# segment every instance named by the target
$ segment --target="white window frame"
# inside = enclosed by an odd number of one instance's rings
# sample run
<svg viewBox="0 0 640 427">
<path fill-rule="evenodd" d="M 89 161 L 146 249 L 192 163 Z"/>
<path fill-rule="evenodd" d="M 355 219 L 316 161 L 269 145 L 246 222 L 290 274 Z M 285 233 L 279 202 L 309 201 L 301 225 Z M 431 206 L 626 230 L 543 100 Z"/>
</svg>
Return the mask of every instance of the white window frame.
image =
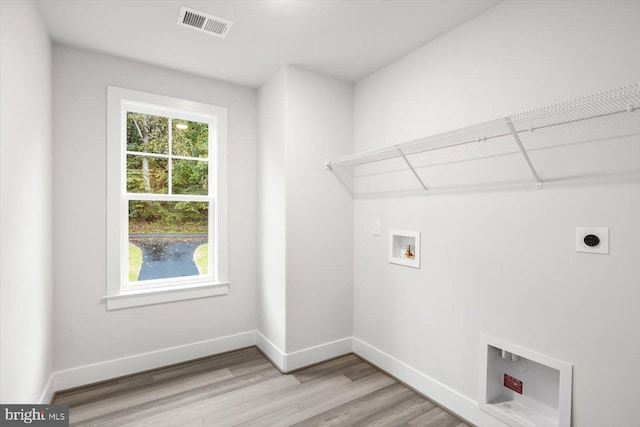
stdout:
<svg viewBox="0 0 640 427">
<path fill-rule="evenodd" d="M 116 87 L 107 86 L 107 225 L 106 230 L 107 282 L 105 299 L 107 310 L 117 309 L 213 296 L 227 295 L 229 288 L 227 265 L 227 109 L 223 107 Z M 210 123 L 209 142 L 209 195 L 196 196 L 192 195 L 128 194 L 126 190 L 126 111 L 132 111 L 193 121 Z M 178 201 L 207 201 L 209 205 L 209 237 L 210 259 L 213 263 L 208 275 L 151 280 L 130 287 L 128 280 L 128 251 L 124 248 L 128 241 L 128 200 L 147 198 L 155 200 Z"/>
</svg>

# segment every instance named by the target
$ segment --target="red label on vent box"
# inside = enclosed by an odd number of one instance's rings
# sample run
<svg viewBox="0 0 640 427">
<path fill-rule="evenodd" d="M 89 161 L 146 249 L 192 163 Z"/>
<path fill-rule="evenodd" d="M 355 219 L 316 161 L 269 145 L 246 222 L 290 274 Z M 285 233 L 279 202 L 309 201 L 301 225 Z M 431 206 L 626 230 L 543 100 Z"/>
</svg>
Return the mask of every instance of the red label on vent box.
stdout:
<svg viewBox="0 0 640 427">
<path fill-rule="evenodd" d="M 523 392 L 523 382 L 507 374 L 504 374 L 504 380 L 503 385 L 508 388 L 520 394 L 524 393 Z"/>
</svg>

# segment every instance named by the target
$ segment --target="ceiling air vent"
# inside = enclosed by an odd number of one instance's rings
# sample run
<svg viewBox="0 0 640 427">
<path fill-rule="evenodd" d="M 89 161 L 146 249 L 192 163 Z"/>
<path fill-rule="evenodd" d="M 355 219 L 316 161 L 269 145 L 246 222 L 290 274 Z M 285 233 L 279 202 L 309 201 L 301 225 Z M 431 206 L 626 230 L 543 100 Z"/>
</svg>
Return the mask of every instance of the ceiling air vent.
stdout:
<svg viewBox="0 0 640 427">
<path fill-rule="evenodd" d="M 211 15 L 189 8 L 182 6 L 178 18 L 177 24 L 188 28 L 198 30 L 205 33 L 223 38 L 225 38 L 229 31 L 233 23 L 233 22 L 222 18 Z"/>
</svg>

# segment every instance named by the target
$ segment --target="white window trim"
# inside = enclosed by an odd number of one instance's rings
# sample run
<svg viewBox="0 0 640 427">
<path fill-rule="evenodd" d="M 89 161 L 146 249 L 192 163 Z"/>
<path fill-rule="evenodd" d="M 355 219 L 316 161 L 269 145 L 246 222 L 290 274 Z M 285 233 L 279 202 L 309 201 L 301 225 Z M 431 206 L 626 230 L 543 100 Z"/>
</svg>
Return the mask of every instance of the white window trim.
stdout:
<svg viewBox="0 0 640 427">
<path fill-rule="evenodd" d="M 227 264 L 227 109 L 223 107 L 115 87 L 107 86 L 107 167 L 106 280 L 106 294 L 104 298 L 108 310 L 223 295 L 228 294 L 229 286 Z M 123 147 L 124 130 L 122 124 L 126 106 L 137 105 L 148 111 L 152 110 L 168 112 L 174 117 L 180 117 L 175 111 L 187 111 L 190 120 L 198 116 L 215 117 L 216 127 L 215 143 L 209 149 L 214 150 L 213 159 L 216 176 L 210 177 L 215 204 L 209 215 L 216 214 L 212 220 L 215 246 L 213 259 L 216 275 L 205 279 L 179 278 L 164 286 L 151 288 L 142 286 L 134 290 L 123 287 L 124 269 L 129 267 L 124 265 L 122 253 L 124 234 L 122 217 L 127 211 L 123 201 L 127 199 L 122 195 L 123 181 L 123 158 L 125 151 Z"/>
</svg>

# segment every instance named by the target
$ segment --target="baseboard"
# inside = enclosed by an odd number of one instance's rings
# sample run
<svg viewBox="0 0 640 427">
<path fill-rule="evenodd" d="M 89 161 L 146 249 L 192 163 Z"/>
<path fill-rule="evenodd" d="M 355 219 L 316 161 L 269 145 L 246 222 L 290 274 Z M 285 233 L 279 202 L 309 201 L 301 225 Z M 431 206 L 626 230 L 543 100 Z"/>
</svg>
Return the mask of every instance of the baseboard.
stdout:
<svg viewBox="0 0 640 427">
<path fill-rule="evenodd" d="M 106 380 L 134 373 L 182 362 L 255 345 L 256 341 L 256 331 L 249 331 L 242 333 L 168 348 L 151 352 L 144 353 L 54 372 L 52 390 L 58 391 Z"/>
<path fill-rule="evenodd" d="M 281 372 L 286 373 L 333 358 L 353 352 L 352 338 L 349 337 L 293 352 L 289 353 L 284 352 L 264 336 L 260 332 L 256 331 L 256 345 L 265 355 Z"/>
<path fill-rule="evenodd" d="M 55 373 L 52 372 L 50 375 L 41 395 L 39 401 L 40 404 L 50 404 L 52 400 L 55 391 L 54 388 L 54 383 Z"/>
<path fill-rule="evenodd" d="M 285 362 L 286 368 L 286 373 L 298 369 L 353 352 L 353 345 L 352 336 L 338 340 L 286 354 Z"/>
<path fill-rule="evenodd" d="M 256 345 L 261 352 L 282 372 L 286 372 L 286 356 L 284 352 L 269 340 L 262 334 L 258 331 L 256 331 Z"/>
<path fill-rule="evenodd" d="M 504 424 L 479 409 L 477 402 L 388 354 L 359 339 L 353 337 L 353 350 L 355 354 L 390 374 L 443 407 L 474 424 L 483 427 L 503 427 Z"/>
<path fill-rule="evenodd" d="M 267 356 L 276 367 L 284 373 L 352 352 L 352 339 L 349 337 L 287 354 L 285 353 L 258 331 L 251 331 L 243 333 L 169 348 L 125 357 L 54 372 L 50 378 L 41 397 L 41 401 L 48 403 L 54 392 L 123 376 L 207 356 L 221 353 L 255 345 Z"/>
</svg>

